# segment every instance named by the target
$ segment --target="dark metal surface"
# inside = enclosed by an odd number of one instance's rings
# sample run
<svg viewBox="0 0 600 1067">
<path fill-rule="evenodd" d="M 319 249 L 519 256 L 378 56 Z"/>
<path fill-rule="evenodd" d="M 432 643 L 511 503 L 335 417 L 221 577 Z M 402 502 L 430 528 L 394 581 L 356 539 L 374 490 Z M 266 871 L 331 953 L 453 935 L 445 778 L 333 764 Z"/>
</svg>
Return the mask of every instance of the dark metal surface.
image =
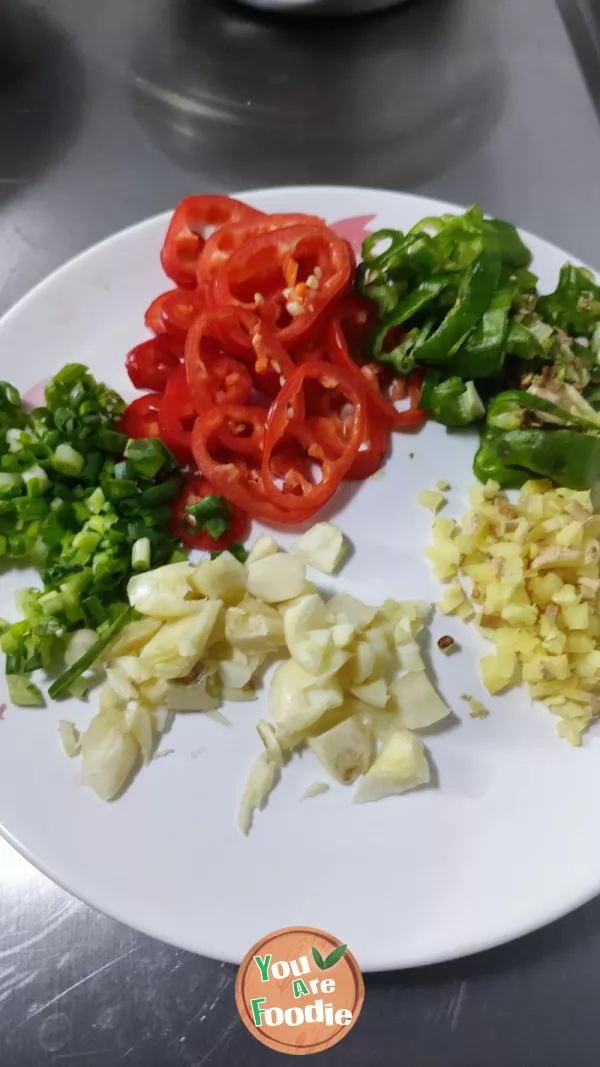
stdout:
<svg viewBox="0 0 600 1067">
<path fill-rule="evenodd" d="M 547 0 L 422 0 L 374 18 L 313 24 L 283 21 L 210 0 L 55 0 L 36 4 L 4 0 L 0 10 L 0 304 L 4 309 L 49 271 L 91 243 L 143 217 L 168 208 L 189 191 L 307 182 L 339 182 L 407 188 L 461 202 L 479 200 L 488 211 L 508 217 L 600 265 L 600 135 L 594 109 L 556 6 Z M 239 1063 L 252 1067 L 274 1059 L 241 1027 L 233 1003 L 234 969 L 180 952 L 128 931 L 71 899 L 0 842 L 0 1062 L 3 1067 L 55 1064 L 209 1067 Z M 346 1041 L 320 1058 L 328 1065 L 438 1067 L 595 1067 L 600 1029 L 597 995 L 600 979 L 600 907 L 598 901 L 544 931 L 482 956 L 425 970 L 368 978 L 364 1014 Z"/>
</svg>

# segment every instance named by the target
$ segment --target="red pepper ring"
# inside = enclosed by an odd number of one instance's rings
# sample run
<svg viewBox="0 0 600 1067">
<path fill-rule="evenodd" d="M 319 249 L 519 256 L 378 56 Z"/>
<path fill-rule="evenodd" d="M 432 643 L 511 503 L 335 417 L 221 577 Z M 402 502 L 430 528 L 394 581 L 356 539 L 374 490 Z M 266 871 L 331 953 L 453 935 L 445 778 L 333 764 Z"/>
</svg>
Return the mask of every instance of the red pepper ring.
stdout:
<svg viewBox="0 0 600 1067">
<path fill-rule="evenodd" d="M 267 324 L 260 322 L 252 331 L 251 342 L 255 355 L 255 362 L 252 373 L 255 390 L 272 401 L 278 394 L 283 384 L 295 371 L 296 365 L 281 342 L 274 336 Z M 298 410 L 297 414 L 299 418 L 303 418 L 304 410 Z"/>
<path fill-rule="evenodd" d="M 172 372 L 181 365 L 178 356 L 174 354 L 165 335 L 160 334 L 136 346 L 126 354 L 125 365 L 129 377 L 135 388 L 162 392 L 165 388 Z"/>
<path fill-rule="evenodd" d="M 231 418 L 226 420 L 218 431 L 217 437 L 221 444 L 235 454 L 241 455 L 254 456 L 260 460 L 263 448 L 266 412 L 259 408 L 247 407 L 244 419 L 237 419 Z"/>
<path fill-rule="evenodd" d="M 217 403 L 227 403 L 246 404 L 252 392 L 252 382 L 248 369 L 239 361 L 226 354 L 224 345 L 221 339 L 221 324 L 233 316 L 239 321 L 240 315 L 238 309 L 220 309 L 199 315 L 194 321 L 188 333 L 185 348 L 185 366 L 190 393 L 195 410 L 199 413 Z M 252 315 L 253 322 L 258 323 L 257 319 Z"/>
<path fill-rule="evenodd" d="M 161 263 L 166 274 L 179 286 L 186 288 L 195 288 L 197 260 L 205 244 L 205 231 L 210 227 L 219 227 L 226 223 L 240 221 L 251 216 L 260 217 L 263 213 L 233 198 L 218 196 L 193 196 L 183 199 L 173 213 L 161 252 Z"/>
<path fill-rule="evenodd" d="M 364 480 L 376 473 L 380 468 L 384 459 L 388 444 L 388 428 L 371 414 L 368 416 L 367 437 L 361 444 L 358 452 L 344 479 L 348 481 L 357 481 Z M 341 417 L 333 415 L 326 417 L 316 415 L 307 417 L 306 424 L 314 430 L 322 443 L 331 450 L 334 455 L 339 455 L 345 445 L 345 426 Z"/>
<path fill-rule="evenodd" d="M 189 463 L 191 456 L 191 433 L 196 416 L 196 412 L 193 406 L 187 382 L 184 365 L 180 365 L 168 382 L 164 395 L 158 404 L 158 420 L 161 438 L 181 464 Z"/>
<path fill-rule="evenodd" d="M 250 240 L 234 252 L 215 277 L 212 286 L 212 300 L 217 307 L 237 305 L 248 308 L 254 305 L 254 294 L 259 291 L 266 301 L 261 307 L 261 315 L 277 315 L 272 325 L 277 337 L 286 348 L 292 347 L 312 330 L 326 308 L 349 287 L 354 264 L 353 257 L 346 243 L 324 225 L 298 225 L 268 232 Z"/>
<path fill-rule="evenodd" d="M 354 460 L 345 477 L 350 481 L 361 481 L 370 477 L 379 470 L 384 460 L 388 446 L 388 428 L 374 416 L 369 415 L 367 437 L 362 443 Z"/>
<path fill-rule="evenodd" d="M 302 510 L 304 520 L 316 513 L 331 497 L 350 468 L 367 433 L 367 401 L 365 392 L 350 371 L 316 361 L 297 368 L 295 373 L 285 384 L 271 407 L 267 420 L 261 471 L 265 495 L 273 503 L 284 509 Z M 309 427 L 298 421 L 295 415 L 299 396 L 306 382 L 318 382 L 324 390 L 340 392 L 344 403 L 351 406 L 351 412 L 346 421 L 346 437 L 341 451 L 336 457 Z M 304 447 L 308 456 L 322 467 L 320 483 L 305 484 L 301 497 L 286 492 L 276 484 L 271 461 L 277 447 L 291 437 Z"/>
<path fill-rule="evenodd" d="M 199 471 L 207 477 L 214 487 L 216 494 L 224 496 L 226 500 L 249 513 L 253 517 L 274 525 L 294 525 L 303 521 L 303 511 L 283 510 L 268 500 L 265 494 L 260 466 L 259 457 L 226 456 L 220 438 L 220 434 L 224 425 L 231 420 L 241 423 L 251 421 L 256 412 L 255 408 L 233 404 L 222 404 L 206 410 L 196 421 L 192 434 L 192 453 Z"/>
<path fill-rule="evenodd" d="M 170 335 L 184 340 L 196 317 L 206 309 L 206 302 L 199 293 L 187 289 L 177 288 L 168 293 L 164 294 L 160 310 L 160 317 L 165 329 Z"/>
<path fill-rule="evenodd" d="M 329 325 L 327 337 L 328 344 L 327 349 L 330 358 L 335 365 L 345 368 L 355 376 L 361 376 L 369 400 L 369 404 L 376 418 L 384 421 L 391 429 L 403 431 L 418 429 L 424 422 L 426 418 L 425 414 L 418 409 L 422 379 L 418 377 L 419 371 L 415 377 L 408 376 L 409 386 L 410 408 L 400 412 L 394 405 L 392 396 L 388 397 L 381 389 L 381 381 L 386 377 L 386 369 L 381 365 L 365 364 L 361 366 L 352 358 L 340 319 L 336 316 Z"/>
<path fill-rule="evenodd" d="M 270 231 L 300 224 L 310 224 L 325 225 L 320 217 L 295 213 L 275 213 L 259 217 L 249 217 L 236 222 L 226 223 L 213 233 L 206 241 L 197 263 L 197 278 L 199 285 L 209 286 L 218 272 L 234 252 L 249 240 L 262 234 Z"/>
<path fill-rule="evenodd" d="M 156 393 L 150 393 L 137 397 L 125 410 L 120 421 L 120 430 L 130 438 L 140 439 L 160 436 L 160 431 L 158 419 L 158 407 L 162 396 Z"/>
<path fill-rule="evenodd" d="M 169 290 L 158 295 L 151 303 L 146 310 L 144 317 L 145 326 L 156 334 L 164 334 L 166 331 L 166 327 L 161 315 L 162 307 L 167 298 L 170 297 L 174 290 Z"/>
</svg>

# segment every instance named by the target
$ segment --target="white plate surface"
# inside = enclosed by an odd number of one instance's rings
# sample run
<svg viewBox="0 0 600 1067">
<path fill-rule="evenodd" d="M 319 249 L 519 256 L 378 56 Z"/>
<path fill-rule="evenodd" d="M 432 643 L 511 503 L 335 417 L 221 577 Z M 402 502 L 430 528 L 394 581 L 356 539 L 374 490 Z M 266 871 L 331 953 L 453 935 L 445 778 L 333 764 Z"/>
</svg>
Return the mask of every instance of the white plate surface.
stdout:
<svg viewBox="0 0 600 1067">
<path fill-rule="evenodd" d="M 455 711 L 456 723 L 427 739 L 436 768 L 437 786 L 375 804 L 353 807 L 349 790 L 334 784 L 328 793 L 300 803 L 304 788 L 324 774 L 310 754 L 294 760 L 248 839 L 239 835 L 234 816 L 244 777 L 260 746 L 253 726 L 265 711 L 264 701 L 225 709 L 234 726 L 229 730 L 200 715 L 181 716 L 160 747 L 175 750 L 143 771 L 119 801 L 105 805 L 80 784 L 77 762 L 65 759 L 57 735 L 59 718 L 72 718 L 83 728 L 94 708 L 72 701 L 43 710 L 7 709 L 0 725 L 0 822 L 4 835 L 44 872 L 93 906 L 144 932 L 199 953 L 237 962 L 264 932 L 299 923 L 324 928 L 349 943 L 364 970 L 406 967 L 439 961 L 486 948 L 526 933 L 578 906 L 600 890 L 597 810 L 600 806 L 600 734 L 592 732 L 579 751 L 558 740 L 550 713 L 530 704 L 523 690 L 493 700 L 483 694 L 475 665 L 482 642 L 463 624 L 438 617 L 433 624 L 434 639 L 449 631 L 461 641 L 462 654 L 435 658 L 440 690 Z M 143 312 L 151 299 L 166 288 L 158 257 L 168 218 L 167 214 L 133 227 L 86 252 L 37 287 L 0 321 L 0 375 L 25 391 L 69 361 L 83 362 L 126 396 L 134 395 L 122 365 L 125 352 L 144 337 Z M 450 511 L 460 512 L 470 483 L 475 441 L 429 424 L 418 437 L 397 435 L 384 477 L 366 482 L 344 505 L 336 518 L 357 549 L 336 584 L 374 603 L 387 596 L 437 598 L 439 590 L 423 557 L 431 516 L 415 502 L 419 490 L 445 478 L 452 486 Z M 313 186 L 248 193 L 248 201 L 266 211 L 300 211 L 322 215 L 328 220 L 374 215 L 372 225 L 407 229 L 421 217 L 453 209 L 445 203 L 390 192 Z M 552 287 L 567 254 L 527 234 L 542 288 Z M 0 580 L 0 616 L 10 613 L 13 591 L 28 578 L 20 571 Z M 492 713 L 484 722 L 470 719 L 461 693 L 483 697 Z"/>
</svg>

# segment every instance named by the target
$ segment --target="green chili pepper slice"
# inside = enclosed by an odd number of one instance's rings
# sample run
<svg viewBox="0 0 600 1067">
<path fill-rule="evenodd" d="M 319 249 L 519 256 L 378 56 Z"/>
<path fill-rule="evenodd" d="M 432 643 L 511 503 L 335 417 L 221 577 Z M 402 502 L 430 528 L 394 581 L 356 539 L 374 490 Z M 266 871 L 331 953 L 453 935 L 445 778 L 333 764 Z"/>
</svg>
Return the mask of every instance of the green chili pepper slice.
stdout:
<svg viewBox="0 0 600 1067">
<path fill-rule="evenodd" d="M 561 429 L 555 430 L 532 429 L 511 431 L 494 437 L 485 434 L 474 461 L 474 473 L 482 482 L 492 478 L 505 488 L 518 487 L 532 475 L 550 478 L 558 485 L 577 490 L 590 489 L 600 480 L 600 436 L 579 433 L 572 430 Z"/>
<path fill-rule="evenodd" d="M 434 276 L 420 283 L 412 292 L 407 294 L 371 333 L 368 342 L 368 348 L 373 358 L 380 361 L 390 361 L 390 354 L 382 352 L 386 338 L 391 330 L 403 324 L 431 304 L 451 283 L 454 279 L 452 273 Z"/>
<path fill-rule="evenodd" d="M 500 275 L 501 263 L 499 253 L 485 248 L 472 263 L 461 278 L 455 303 L 436 330 L 427 337 L 414 351 L 415 358 L 421 362 L 439 364 L 448 364 L 457 346 L 478 322 L 489 306 L 497 286 Z"/>
<path fill-rule="evenodd" d="M 503 370 L 506 354 L 505 346 L 509 325 L 509 318 L 515 287 L 507 287 L 498 291 L 493 297 L 488 309 L 484 313 L 482 319 L 452 359 L 451 366 L 452 373 L 462 378 L 482 379 L 496 376 Z"/>
</svg>

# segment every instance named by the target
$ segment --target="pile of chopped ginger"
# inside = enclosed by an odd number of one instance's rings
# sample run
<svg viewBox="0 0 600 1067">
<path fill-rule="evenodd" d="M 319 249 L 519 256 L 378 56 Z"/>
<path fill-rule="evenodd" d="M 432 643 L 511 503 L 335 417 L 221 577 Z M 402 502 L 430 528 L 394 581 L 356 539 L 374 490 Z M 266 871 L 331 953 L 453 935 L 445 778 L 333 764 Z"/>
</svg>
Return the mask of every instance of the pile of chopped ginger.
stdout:
<svg viewBox="0 0 600 1067">
<path fill-rule="evenodd" d="M 470 489 L 470 508 L 460 521 L 438 516 L 433 522 L 433 543 L 426 553 L 439 580 L 448 583 L 438 606 L 443 613 L 475 621 L 482 635 L 495 645 L 495 651 L 479 661 L 483 683 L 492 695 L 522 681 L 528 684 L 532 698 L 542 701 L 559 718 L 558 734 L 576 746 L 583 732 L 600 713 L 600 701 L 596 693 L 600 680 L 600 514 L 595 514 L 589 492 L 556 488 L 548 481 L 528 481 L 513 504 L 493 481 Z"/>
</svg>

